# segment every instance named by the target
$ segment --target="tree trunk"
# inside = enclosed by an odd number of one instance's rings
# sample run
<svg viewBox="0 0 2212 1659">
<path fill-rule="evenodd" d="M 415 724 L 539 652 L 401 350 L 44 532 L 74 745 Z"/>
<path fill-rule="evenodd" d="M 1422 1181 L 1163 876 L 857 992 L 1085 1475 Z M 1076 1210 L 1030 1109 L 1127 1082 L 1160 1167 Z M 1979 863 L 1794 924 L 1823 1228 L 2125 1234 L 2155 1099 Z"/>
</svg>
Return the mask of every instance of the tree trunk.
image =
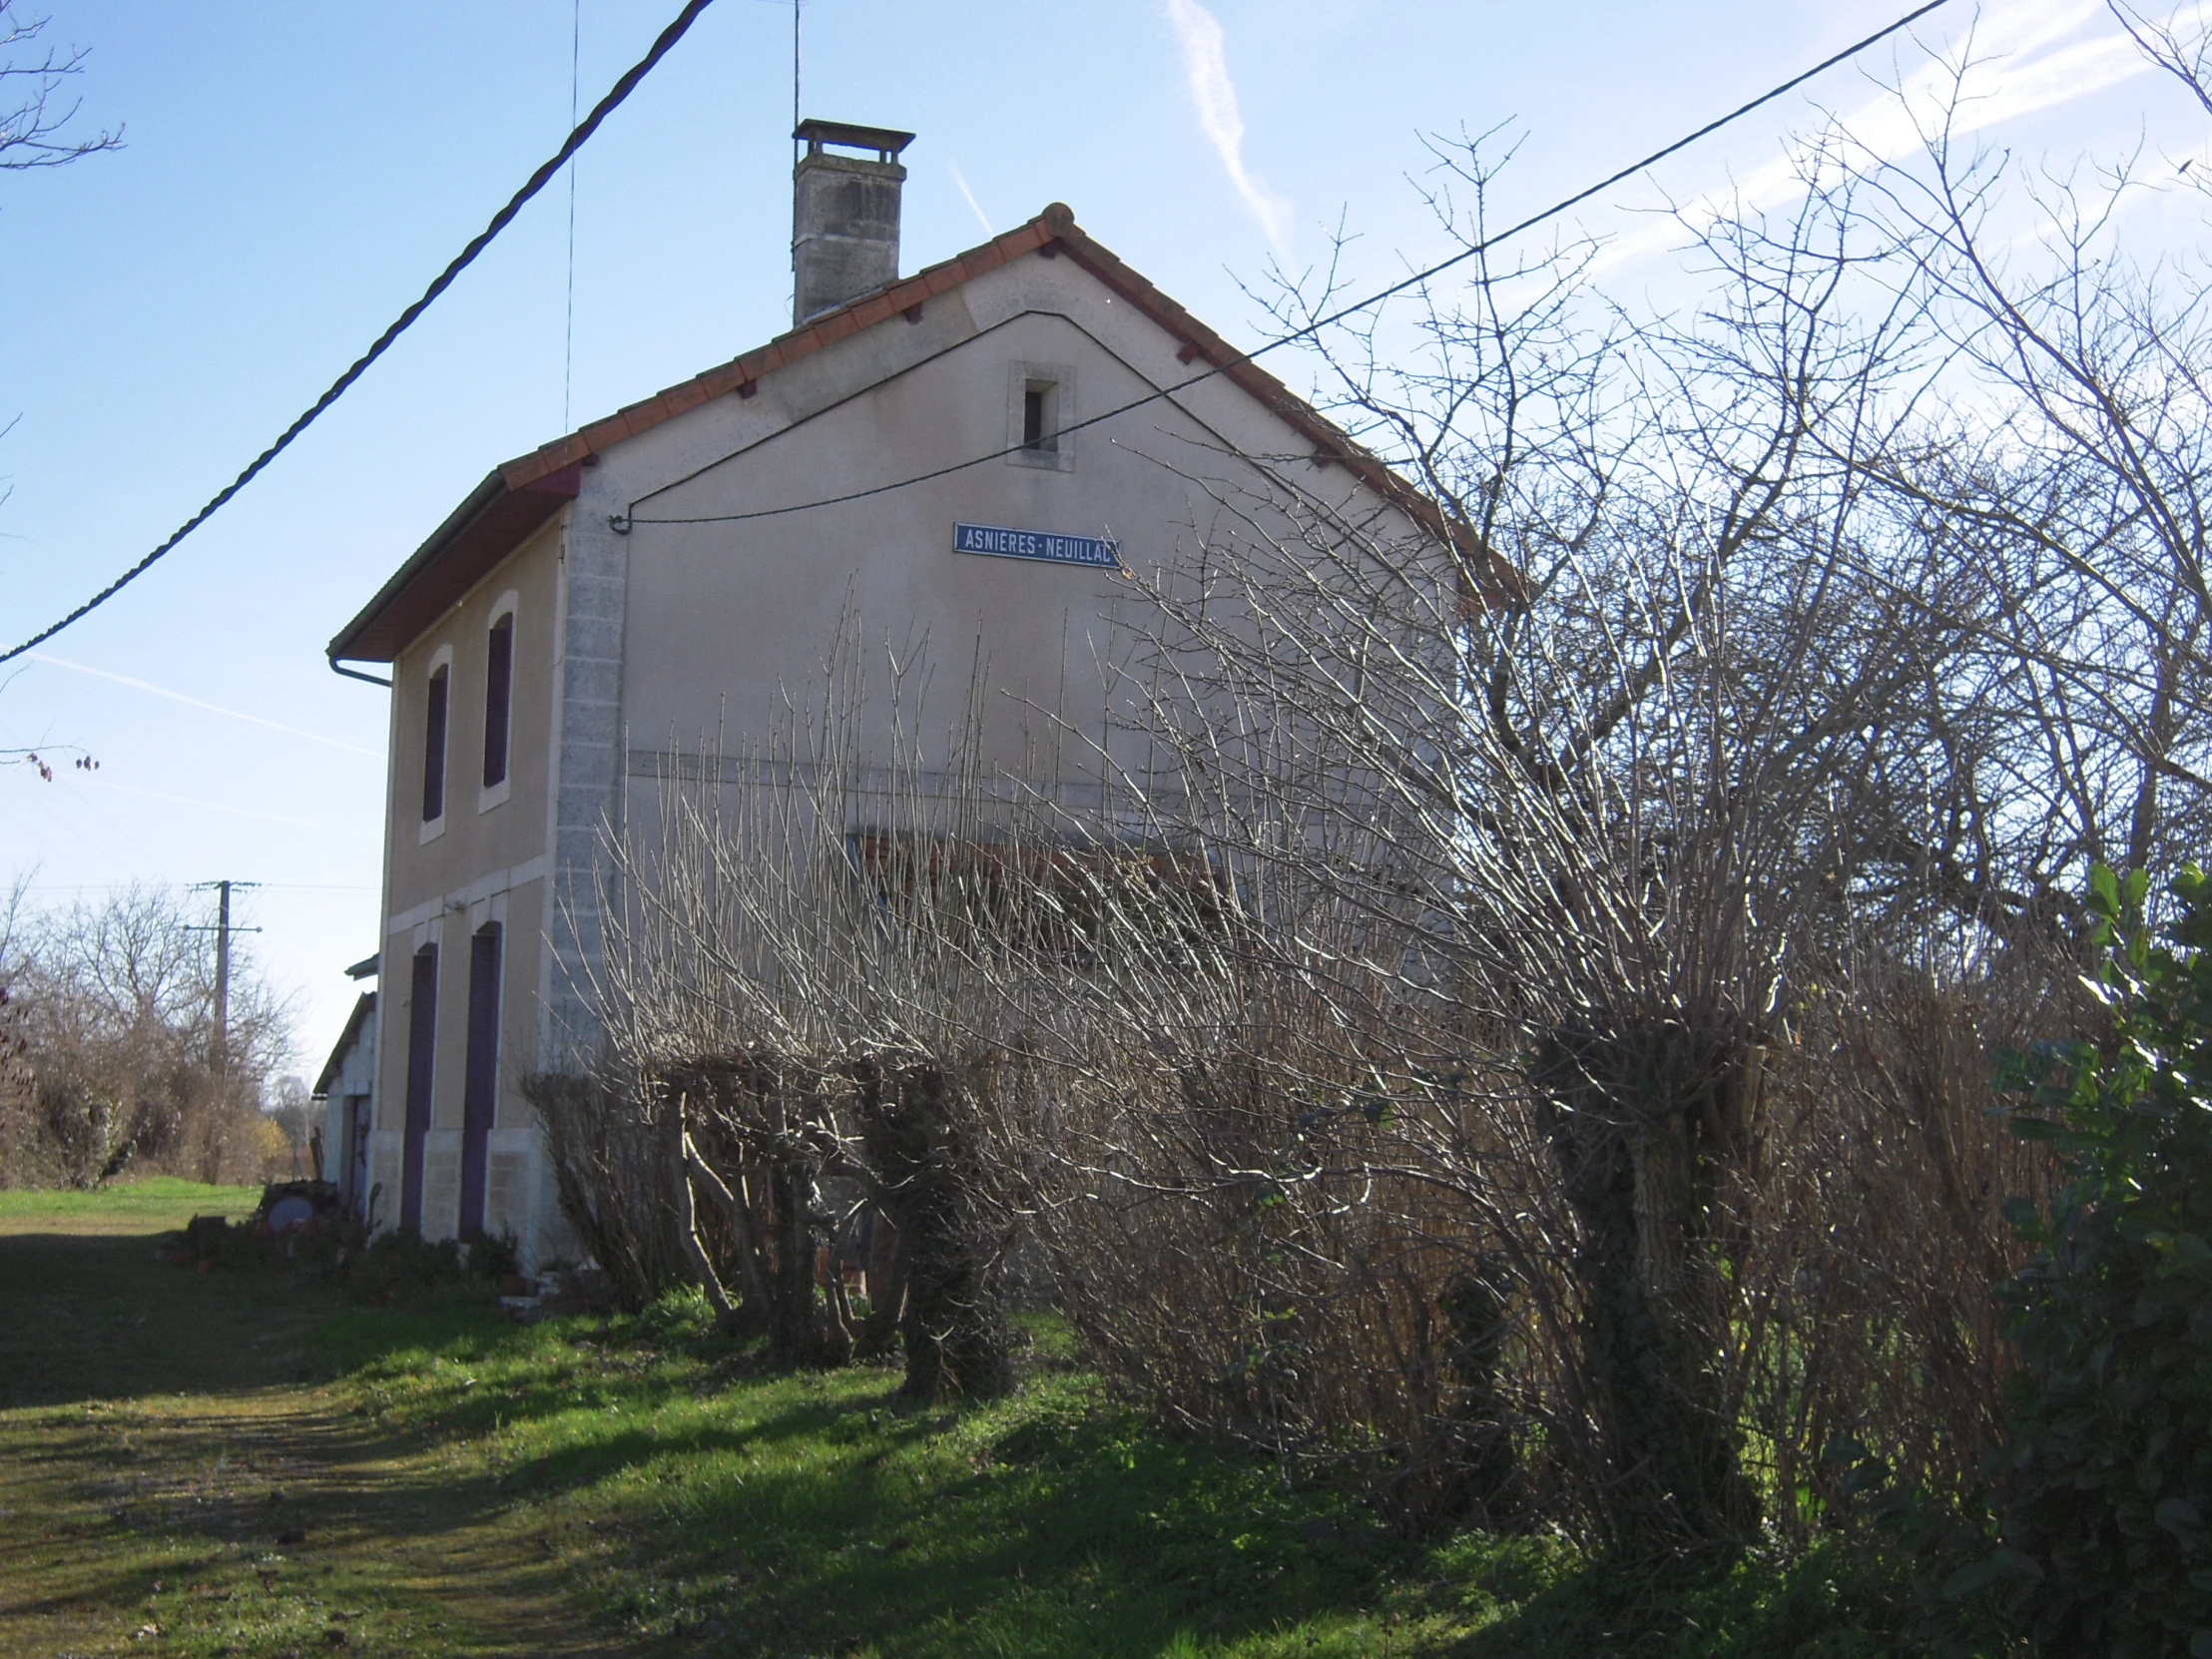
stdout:
<svg viewBox="0 0 2212 1659">
<path fill-rule="evenodd" d="M 1711 1329 L 1716 1313 L 1703 1281 L 1714 1271 L 1702 1247 L 1712 1172 L 1699 1167 L 1724 1149 L 1703 1145 L 1707 1098 L 1714 1087 L 1685 1032 L 1662 1029 L 1615 1041 L 1556 1033 L 1538 1061 L 1538 1077 L 1550 1106 L 1550 1141 L 1581 1236 L 1572 1267 L 1582 1299 L 1581 1357 L 1603 1487 L 1612 1495 L 1607 1523 L 1616 1546 L 1632 1551 L 1742 1538 L 1756 1522 L 1755 1504 L 1739 1466 L 1736 1433 L 1715 1353 L 1726 1334 Z"/>
<path fill-rule="evenodd" d="M 1517 1487 L 1517 1464 L 1507 1426 L 1509 1411 L 1500 1382 L 1505 1330 L 1505 1301 L 1493 1284 L 1500 1277 L 1494 1264 L 1487 1263 L 1452 1282 L 1438 1299 L 1438 1310 L 1449 1323 L 1452 1335 L 1448 1364 L 1457 1385 L 1453 1414 L 1466 1424 L 1470 1443 L 1460 1480 L 1462 1496 L 1457 1505 L 1493 1527 L 1507 1522 L 1524 1495 Z"/>
<path fill-rule="evenodd" d="M 817 1255 L 828 1233 L 819 1195 L 823 1156 L 812 1149 L 807 1131 L 820 1100 L 802 1086 L 795 1089 L 781 1066 L 757 1054 L 703 1058 L 683 1073 L 713 1092 L 721 1131 L 735 1147 L 738 1165 L 729 1183 L 713 1172 L 694 1142 L 686 1142 L 687 1168 L 701 1175 L 724 1209 L 735 1239 L 746 1297 L 730 1328 L 766 1330 L 768 1364 L 775 1368 L 833 1367 L 848 1363 L 852 1353 L 851 1320 L 840 1294 L 817 1297 Z"/>
<path fill-rule="evenodd" d="M 697 1280 L 715 1314 L 717 1329 L 726 1335 L 738 1335 L 744 1324 L 743 1316 L 729 1297 L 701 1233 L 695 1182 L 703 1176 L 711 1183 L 710 1190 L 721 1190 L 721 1183 L 708 1171 L 693 1145 L 685 1119 L 689 1104 L 682 1091 L 670 1090 L 665 1104 L 671 1115 L 675 1145 L 675 1167 L 681 1191 L 680 1220 L 683 1248 Z"/>
<path fill-rule="evenodd" d="M 741 1194 L 733 1191 L 687 1138 L 686 1151 L 691 1178 L 705 1184 L 734 1235 L 739 1268 L 743 1283 L 743 1298 L 732 1325 L 733 1334 L 756 1334 L 767 1327 L 771 1298 L 750 1211 Z"/>
<path fill-rule="evenodd" d="M 773 1258 L 769 1342 L 769 1363 L 780 1368 L 814 1364 L 819 1346 L 815 1340 L 814 1273 L 815 1252 L 811 1222 L 813 1177 L 797 1158 L 783 1157 L 770 1162 L 768 1174 L 775 1242 Z"/>
<path fill-rule="evenodd" d="M 904 1240 L 907 1262 L 902 1330 L 906 1372 L 902 1392 L 920 1399 L 994 1397 L 1011 1387 L 1010 1341 L 997 1293 L 998 1248 L 980 1211 L 980 1162 L 955 1116 L 956 1094 L 939 1065 L 918 1063 L 891 1073 L 869 1060 L 856 1069 L 863 1140 L 880 1186 L 880 1199 Z"/>
</svg>

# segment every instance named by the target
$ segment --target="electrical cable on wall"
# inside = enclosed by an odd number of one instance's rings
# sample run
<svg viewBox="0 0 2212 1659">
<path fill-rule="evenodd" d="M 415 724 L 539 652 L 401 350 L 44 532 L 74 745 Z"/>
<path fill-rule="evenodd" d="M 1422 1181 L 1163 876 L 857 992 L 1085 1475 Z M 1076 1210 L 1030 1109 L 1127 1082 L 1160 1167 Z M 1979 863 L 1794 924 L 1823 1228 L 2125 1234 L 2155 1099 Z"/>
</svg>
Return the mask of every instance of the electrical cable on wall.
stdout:
<svg viewBox="0 0 2212 1659">
<path fill-rule="evenodd" d="M 222 508 L 327 410 L 451 284 L 507 227 L 525 205 L 537 195 L 684 36 L 713 0 L 692 0 L 656 40 L 649 52 L 611 88 L 582 123 L 574 127 L 557 153 L 534 172 L 526 183 L 358 359 L 236 478 L 157 548 L 80 606 L 30 638 L 0 654 L 0 665 L 20 657 L 90 614 L 138 578 Z"/>
<path fill-rule="evenodd" d="M 1284 346 L 1309 337 L 1426 281 L 1562 214 L 1728 126 L 1905 29 L 1949 1 L 1929 0 L 1918 8 L 1739 107 L 1565 199 L 1394 283 L 1241 354 L 1233 355 L 1182 380 L 1061 428 L 1068 435 L 1161 401 Z M 728 514 L 657 518 L 636 518 L 636 507 L 692 481 L 744 451 L 722 456 L 629 502 L 611 521 L 616 532 L 625 534 L 636 525 L 688 525 L 741 522 L 785 516 L 857 501 L 911 487 L 1018 453 L 1026 446 L 1018 443 L 891 482 L 805 502 Z"/>
</svg>

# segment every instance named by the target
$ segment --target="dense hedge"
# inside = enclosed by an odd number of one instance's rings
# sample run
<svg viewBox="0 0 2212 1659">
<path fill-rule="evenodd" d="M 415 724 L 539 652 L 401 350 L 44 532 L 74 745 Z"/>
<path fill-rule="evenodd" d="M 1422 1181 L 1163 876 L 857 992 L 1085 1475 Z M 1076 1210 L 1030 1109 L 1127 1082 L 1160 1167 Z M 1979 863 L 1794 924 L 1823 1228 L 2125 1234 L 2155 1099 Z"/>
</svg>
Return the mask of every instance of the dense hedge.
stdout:
<svg viewBox="0 0 2212 1659">
<path fill-rule="evenodd" d="M 2146 876 L 2097 869 L 2092 881 L 2094 976 L 2116 1021 L 2108 1043 L 2052 1042 L 2001 1057 L 2000 1076 L 2025 1102 L 2015 1130 L 2050 1142 L 2067 1180 L 2046 1210 L 2015 1201 L 2011 1217 L 2036 1254 L 2000 1292 L 2023 1365 L 2010 1381 L 2008 1445 L 1992 1459 L 2001 1548 L 1957 1576 L 1957 1592 L 2006 1578 L 2041 1652 L 2113 1655 L 2212 1655 L 2212 1551 L 2205 1548 L 2212 1507 L 2212 882 L 2193 864 L 2173 882 L 2171 919 L 2156 930 L 2145 921 Z"/>
</svg>

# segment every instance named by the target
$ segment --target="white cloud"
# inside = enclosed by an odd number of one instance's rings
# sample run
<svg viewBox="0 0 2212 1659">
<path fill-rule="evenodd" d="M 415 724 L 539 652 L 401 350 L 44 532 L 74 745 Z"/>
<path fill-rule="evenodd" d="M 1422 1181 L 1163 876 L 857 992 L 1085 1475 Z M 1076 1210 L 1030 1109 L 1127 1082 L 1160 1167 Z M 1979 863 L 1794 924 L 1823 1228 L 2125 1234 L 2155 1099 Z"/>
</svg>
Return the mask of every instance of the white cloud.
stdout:
<svg viewBox="0 0 2212 1659">
<path fill-rule="evenodd" d="M 1216 149 L 1236 190 L 1261 224 L 1271 243 L 1280 250 L 1285 246 L 1286 204 L 1266 191 L 1247 169 L 1243 154 L 1245 132 L 1236 91 L 1227 69 L 1224 31 L 1216 18 L 1195 0 L 1166 0 L 1167 16 L 1182 53 L 1188 88 L 1205 134 Z"/>
<path fill-rule="evenodd" d="M 2090 19 L 2108 14 L 2098 0 L 2019 0 L 2016 4 L 1989 7 L 1977 17 L 1970 40 L 1953 38 L 1946 51 L 1907 74 L 1896 86 L 1838 114 L 1837 123 L 1871 154 L 1895 161 L 1919 148 L 1922 133 L 1938 123 L 1943 105 L 1956 99 L 1948 127 L 1954 137 L 1973 134 L 2091 97 L 2153 68 L 2131 38 L 2119 29 L 2068 41 Z M 1794 146 L 1788 153 L 1742 173 L 1720 194 L 1683 204 L 1688 210 L 1774 209 L 1803 194 L 1802 156 Z M 1672 246 L 1680 231 L 1658 223 L 1613 239 L 1598 264 L 1619 267 Z M 2178 26 L 2201 21 L 2212 0 L 2198 0 L 2173 15 Z M 1970 67 L 1961 81 L 1954 78 L 1955 54 L 1970 52 Z"/>
</svg>

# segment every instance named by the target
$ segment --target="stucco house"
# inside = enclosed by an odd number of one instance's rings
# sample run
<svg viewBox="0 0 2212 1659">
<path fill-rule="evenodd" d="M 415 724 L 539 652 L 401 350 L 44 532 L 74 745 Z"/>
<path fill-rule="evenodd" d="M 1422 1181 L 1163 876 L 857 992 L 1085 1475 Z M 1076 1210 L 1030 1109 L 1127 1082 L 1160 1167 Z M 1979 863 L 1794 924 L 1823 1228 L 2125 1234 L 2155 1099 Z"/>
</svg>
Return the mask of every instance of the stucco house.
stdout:
<svg viewBox="0 0 2212 1659">
<path fill-rule="evenodd" d="M 553 1179 L 520 1079 L 588 1047 L 592 874 L 607 830 L 666 774 L 671 745 L 768 721 L 784 690 L 820 682 L 825 651 L 848 608 L 874 627 L 927 635 L 938 662 L 986 662 L 993 687 L 1111 737 L 1116 644 L 1140 572 L 1172 562 L 1257 474 L 1247 455 L 1311 469 L 1310 488 L 1358 513 L 1432 523 L 1433 508 L 1095 240 L 1057 203 L 1005 235 L 904 277 L 897 274 L 901 133 L 808 121 L 795 174 L 795 325 L 766 344 L 492 470 L 327 646 L 331 665 L 390 664 L 390 739 L 373 1118 L 364 1179 L 380 1192 L 376 1221 L 441 1237 L 512 1233 L 533 1262 L 562 1249 Z"/>
</svg>

